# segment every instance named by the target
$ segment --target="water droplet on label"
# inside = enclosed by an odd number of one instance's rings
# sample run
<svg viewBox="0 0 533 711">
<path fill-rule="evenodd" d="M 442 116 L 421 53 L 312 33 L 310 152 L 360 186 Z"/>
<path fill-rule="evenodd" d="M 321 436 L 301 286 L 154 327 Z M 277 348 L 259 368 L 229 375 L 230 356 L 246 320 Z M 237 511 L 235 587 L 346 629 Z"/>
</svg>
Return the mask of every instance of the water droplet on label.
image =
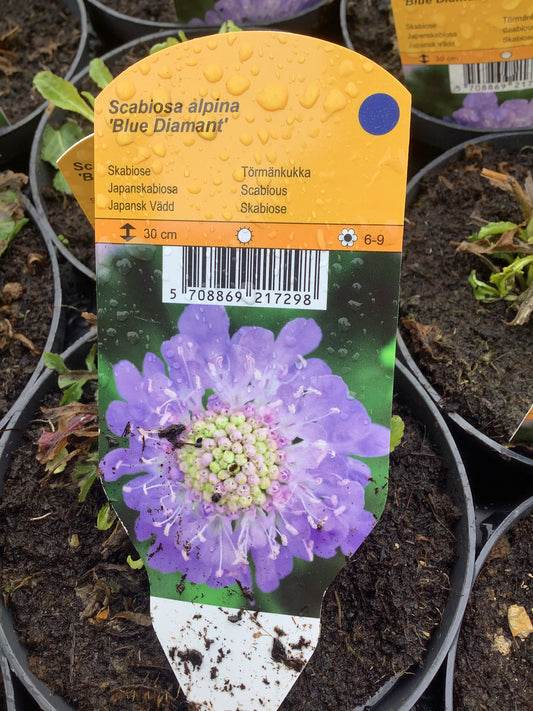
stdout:
<svg viewBox="0 0 533 711">
<path fill-rule="evenodd" d="M 250 80 L 245 76 L 241 74 L 236 74 L 228 79 L 226 83 L 226 87 L 229 93 L 233 95 L 238 96 L 242 94 L 249 88 L 250 84 Z"/>
<path fill-rule="evenodd" d="M 351 328 L 351 324 L 347 318 L 346 317 L 342 317 L 338 319 L 338 323 L 339 327 L 342 331 L 347 331 Z"/>
<path fill-rule="evenodd" d="M 354 65 L 352 59 L 347 59 L 342 61 L 339 68 L 339 72 L 340 76 L 344 77 L 348 76 L 354 72 Z"/>
<path fill-rule="evenodd" d="M 264 87 L 257 98 L 259 105 L 264 109 L 268 111 L 275 111 L 283 109 L 286 107 L 288 100 L 288 90 L 286 85 L 281 82 L 271 82 Z"/>
<path fill-rule="evenodd" d="M 218 64 L 210 64 L 206 66 L 203 72 L 207 80 L 214 83 L 221 79 L 223 75 L 223 71 L 222 67 Z"/>
<path fill-rule="evenodd" d="M 129 331 L 126 335 L 126 337 L 129 343 L 133 345 L 139 342 L 139 335 L 137 332 L 133 331 Z"/>
<path fill-rule="evenodd" d="M 108 328 L 106 331 L 106 335 L 110 337 L 114 337 L 118 334 L 117 333 L 116 329 L 112 328 Z"/>
<path fill-rule="evenodd" d="M 300 100 L 300 103 L 304 108 L 309 109 L 315 104 L 319 96 L 320 92 L 320 88 L 318 83 L 312 83 L 306 87 L 303 95 Z"/>
<path fill-rule="evenodd" d="M 117 97 L 122 101 L 126 101 L 130 99 L 135 95 L 136 91 L 135 85 L 132 81 L 123 79 L 124 80 L 117 80 L 115 83 L 115 89 Z"/>
<path fill-rule="evenodd" d="M 117 311 L 116 316 L 117 321 L 122 322 L 126 321 L 129 317 L 129 315 L 130 315 L 128 311 Z"/>
<path fill-rule="evenodd" d="M 115 265 L 116 269 L 120 274 L 125 275 L 131 271 L 132 267 L 130 260 L 126 258 L 123 258 L 116 261 Z"/>
<path fill-rule="evenodd" d="M 243 42 L 239 48 L 239 58 L 242 63 L 251 57 L 253 53 L 253 45 L 249 42 Z"/>
</svg>

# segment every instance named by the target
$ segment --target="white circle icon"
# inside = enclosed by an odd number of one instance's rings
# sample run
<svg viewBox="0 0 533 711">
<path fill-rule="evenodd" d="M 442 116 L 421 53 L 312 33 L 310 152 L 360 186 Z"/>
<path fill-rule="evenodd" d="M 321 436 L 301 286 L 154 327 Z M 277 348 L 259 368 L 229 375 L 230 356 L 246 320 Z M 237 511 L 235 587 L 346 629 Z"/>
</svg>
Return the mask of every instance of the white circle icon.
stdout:
<svg viewBox="0 0 533 711">
<path fill-rule="evenodd" d="M 248 243 L 251 239 L 252 237 L 252 233 L 250 229 L 246 227 L 244 227 L 239 229 L 237 233 L 237 237 L 240 242 L 244 244 Z"/>
</svg>

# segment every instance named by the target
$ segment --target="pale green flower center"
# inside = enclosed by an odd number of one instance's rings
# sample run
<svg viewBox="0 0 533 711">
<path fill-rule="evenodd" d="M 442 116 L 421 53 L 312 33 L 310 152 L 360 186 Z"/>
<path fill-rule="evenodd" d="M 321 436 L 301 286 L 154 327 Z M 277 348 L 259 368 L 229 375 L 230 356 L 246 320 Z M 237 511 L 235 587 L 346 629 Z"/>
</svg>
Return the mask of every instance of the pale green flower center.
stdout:
<svg viewBox="0 0 533 711">
<path fill-rule="evenodd" d="M 177 454 L 185 485 L 199 494 L 203 501 L 214 504 L 216 510 L 235 513 L 256 506 L 264 506 L 279 489 L 280 465 L 283 457 L 278 440 L 269 427 L 256 416 L 247 416 L 240 410 L 227 415 L 209 411 L 202 416 L 196 418 L 188 429 L 186 438 L 190 444 L 181 447 Z"/>
</svg>

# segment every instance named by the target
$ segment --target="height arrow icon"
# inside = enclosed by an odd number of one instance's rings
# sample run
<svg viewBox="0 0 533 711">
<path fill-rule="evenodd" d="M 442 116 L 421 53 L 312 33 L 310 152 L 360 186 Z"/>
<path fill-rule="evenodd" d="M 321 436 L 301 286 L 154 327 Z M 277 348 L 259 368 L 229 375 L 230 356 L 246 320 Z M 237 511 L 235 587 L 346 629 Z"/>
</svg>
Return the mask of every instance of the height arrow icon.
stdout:
<svg viewBox="0 0 533 711">
<path fill-rule="evenodd" d="M 134 226 L 128 223 L 125 223 L 127 224 L 121 226 L 120 230 L 124 230 L 125 234 L 121 234 L 120 237 L 126 241 L 129 241 L 135 237 L 136 236 L 129 233 L 133 230 L 135 230 Z"/>
</svg>

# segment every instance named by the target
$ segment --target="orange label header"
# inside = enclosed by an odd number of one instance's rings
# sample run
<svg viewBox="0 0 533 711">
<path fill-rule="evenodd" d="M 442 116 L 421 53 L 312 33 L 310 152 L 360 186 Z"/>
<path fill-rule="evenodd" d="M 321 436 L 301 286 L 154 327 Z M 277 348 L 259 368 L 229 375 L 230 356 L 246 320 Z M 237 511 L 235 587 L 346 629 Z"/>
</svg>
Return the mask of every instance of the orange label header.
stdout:
<svg viewBox="0 0 533 711">
<path fill-rule="evenodd" d="M 240 227 L 252 224 L 287 223 L 280 241 L 291 242 L 290 233 L 317 242 L 306 226 L 317 225 L 338 245 L 338 227 L 361 231 L 361 245 L 365 234 L 384 235 L 381 225 L 403 225 L 404 202 L 411 100 L 406 89 L 382 68 L 348 49 L 304 36 L 262 31 L 221 34 L 191 40 L 149 56 L 126 70 L 97 96 L 95 111 L 95 212 L 97 241 L 112 241 L 126 222 L 136 225 L 138 239 L 151 220 L 158 235 L 174 231 L 205 241 L 214 229 L 231 243 Z M 212 228 L 191 229 L 192 223 L 212 224 Z M 177 221 L 177 229 L 168 226 Z"/>
</svg>

